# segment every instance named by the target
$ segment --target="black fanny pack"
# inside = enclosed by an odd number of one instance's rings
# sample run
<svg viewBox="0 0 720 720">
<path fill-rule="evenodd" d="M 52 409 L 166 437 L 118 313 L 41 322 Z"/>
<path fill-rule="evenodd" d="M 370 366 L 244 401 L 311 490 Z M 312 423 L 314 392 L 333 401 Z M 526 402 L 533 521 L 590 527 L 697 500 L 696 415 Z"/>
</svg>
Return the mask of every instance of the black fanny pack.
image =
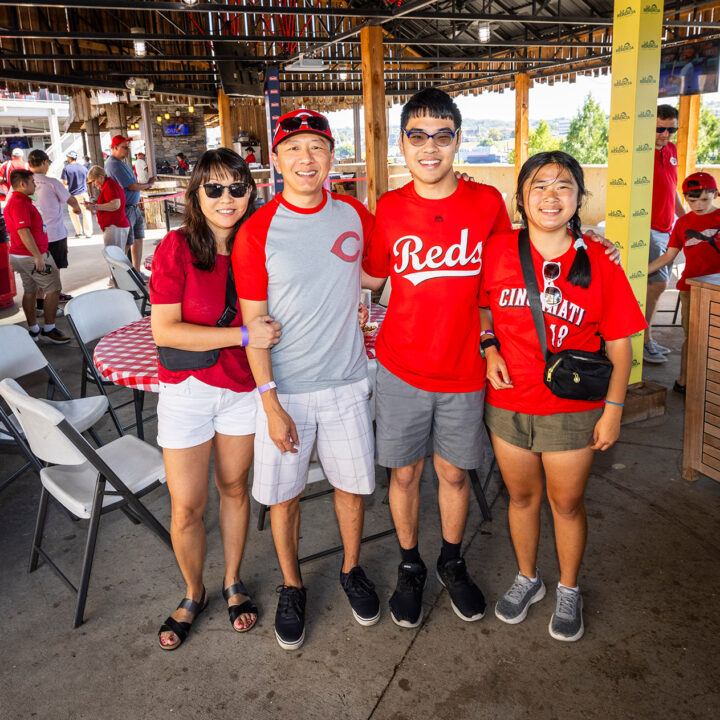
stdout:
<svg viewBox="0 0 720 720">
<path fill-rule="evenodd" d="M 553 354 L 548 351 L 546 332 L 539 290 L 533 266 L 528 230 L 524 229 L 519 232 L 518 243 L 519 255 L 529 303 L 539 341 L 546 363 L 543 375 L 544 382 L 554 395 L 566 399 L 593 401 L 602 400 L 606 396 L 613 368 L 613 364 L 606 355 L 602 338 L 600 352 L 567 349 Z"/>
<path fill-rule="evenodd" d="M 160 364 L 169 371 L 183 371 L 208 368 L 213 366 L 219 359 L 221 348 L 202 351 L 191 351 L 168 347 L 157 346 L 157 350 Z M 225 302 L 226 306 L 221 316 L 216 323 L 216 327 L 229 327 L 237 314 L 237 294 L 232 271 L 232 265 L 228 269 Z"/>
</svg>

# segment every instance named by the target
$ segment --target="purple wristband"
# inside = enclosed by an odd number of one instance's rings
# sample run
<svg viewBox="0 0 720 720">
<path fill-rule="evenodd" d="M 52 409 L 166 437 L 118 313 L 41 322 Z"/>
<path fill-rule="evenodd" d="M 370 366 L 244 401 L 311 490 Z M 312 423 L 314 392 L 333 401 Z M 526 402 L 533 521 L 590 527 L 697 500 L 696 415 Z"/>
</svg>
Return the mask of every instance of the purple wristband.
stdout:
<svg viewBox="0 0 720 720">
<path fill-rule="evenodd" d="M 257 388 L 260 395 L 267 391 L 278 387 L 274 381 L 271 381 Z"/>
<path fill-rule="evenodd" d="M 249 334 L 247 326 L 241 326 L 241 347 L 245 347 L 249 345 Z"/>
</svg>

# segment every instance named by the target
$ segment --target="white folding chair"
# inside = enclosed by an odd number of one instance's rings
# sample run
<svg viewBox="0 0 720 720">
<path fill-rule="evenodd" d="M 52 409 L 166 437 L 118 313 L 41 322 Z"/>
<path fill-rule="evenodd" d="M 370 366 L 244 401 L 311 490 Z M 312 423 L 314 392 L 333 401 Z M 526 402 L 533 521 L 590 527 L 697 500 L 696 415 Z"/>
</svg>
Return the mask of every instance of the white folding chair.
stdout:
<svg viewBox="0 0 720 720">
<path fill-rule="evenodd" d="M 88 344 L 100 339 L 107 334 L 141 318 L 141 314 L 132 295 L 127 290 L 105 289 L 77 295 L 65 305 L 65 313 L 72 331 L 78 342 L 83 358 L 81 376 L 81 398 L 86 396 L 88 379 L 95 383 L 103 396 L 108 397 L 105 386 L 114 384 L 109 381 L 103 380 L 93 361 L 91 352 Z M 143 392 L 133 392 L 133 400 L 114 406 L 108 402 L 108 410 L 120 435 L 135 424 L 123 428 L 117 416 L 116 410 L 134 402 L 137 418 L 142 411 Z"/>
<path fill-rule="evenodd" d="M 17 379 L 40 370 L 45 370 L 48 375 L 47 398 L 46 402 L 59 410 L 78 432 L 88 432 L 99 447 L 102 443 L 92 427 L 104 415 L 108 407 L 107 399 L 102 396 L 87 398 L 73 399 L 69 391 L 57 373 L 24 328 L 16 325 L 0 326 L 0 379 L 10 378 Z M 4 408 L 0 405 L 0 439 L 5 443 L 19 445 L 28 460 L 26 464 L 7 479 L 0 483 L 0 491 L 27 470 L 32 467 L 38 474 L 43 466 L 27 445 L 21 427 L 14 416 L 5 412 Z M 66 399 L 61 401 L 52 401 L 56 389 Z"/>
<path fill-rule="evenodd" d="M 114 281 L 119 289 L 129 291 L 140 305 L 141 315 L 150 315 L 150 299 L 147 286 L 120 247 L 116 246 L 106 246 L 103 250 L 103 256 L 107 263 Z"/>
<path fill-rule="evenodd" d="M 32 452 L 39 458 L 50 465 L 40 470 L 42 489 L 32 547 L 29 572 L 36 570 L 40 554 L 77 595 L 73 628 L 82 624 L 94 553 L 101 515 L 117 509 L 125 510 L 136 521 L 143 522 L 171 548 L 169 533 L 138 499 L 165 482 L 163 457 L 158 449 L 132 436 L 123 436 L 97 449 L 93 448 L 58 409 L 30 396 L 13 379 L 0 380 L 0 394 L 14 412 L 24 432 Z M 75 587 L 41 546 L 50 495 L 76 517 L 90 520 L 88 530 L 79 586 Z"/>
</svg>

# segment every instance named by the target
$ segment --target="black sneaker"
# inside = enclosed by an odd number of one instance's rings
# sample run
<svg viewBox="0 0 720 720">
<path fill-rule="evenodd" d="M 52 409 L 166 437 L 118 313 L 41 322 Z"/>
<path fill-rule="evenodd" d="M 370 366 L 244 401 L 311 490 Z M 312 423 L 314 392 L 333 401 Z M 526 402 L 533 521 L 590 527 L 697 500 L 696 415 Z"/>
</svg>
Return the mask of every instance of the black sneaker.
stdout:
<svg viewBox="0 0 720 720">
<path fill-rule="evenodd" d="M 438 557 L 437 568 L 437 577 L 441 584 L 446 587 L 450 595 L 452 608 L 458 617 L 465 621 L 470 622 L 479 620 L 484 616 L 486 605 L 483 594 L 467 573 L 466 565 L 463 558 L 455 558 L 442 565 Z"/>
<path fill-rule="evenodd" d="M 398 580 L 396 588 L 389 602 L 393 622 L 401 627 L 414 628 L 419 626 L 422 620 L 422 597 L 427 578 L 427 570 L 425 564 L 421 562 L 401 562 L 398 568 Z"/>
<path fill-rule="evenodd" d="M 65 344 L 70 342 L 70 338 L 64 334 L 56 328 L 49 331 L 41 330 L 40 335 L 41 338 L 54 344 Z"/>
<path fill-rule="evenodd" d="M 349 600 L 353 614 L 358 623 L 364 626 L 371 626 L 377 623 L 380 617 L 380 602 L 373 583 L 368 578 L 360 566 L 355 566 L 347 573 L 340 572 L 340 582 Z"/>
<path fill-rule="evenodd" d="M 36 343 L 40 342 L 39 341 L 40 334 L 41 330 L 39 329 L 35 331 L 28 329 L 28 332 L 32 340 Z"/>
<path fill-rule="evenodd" d="M 278 644 L 285 650 L 298 650 L 302 645 L 305 638 L 305 621 L 306 589 L 283 585 L 278 587 L 279 599 L 275 619 L 275 633 Z"/>
</svg>

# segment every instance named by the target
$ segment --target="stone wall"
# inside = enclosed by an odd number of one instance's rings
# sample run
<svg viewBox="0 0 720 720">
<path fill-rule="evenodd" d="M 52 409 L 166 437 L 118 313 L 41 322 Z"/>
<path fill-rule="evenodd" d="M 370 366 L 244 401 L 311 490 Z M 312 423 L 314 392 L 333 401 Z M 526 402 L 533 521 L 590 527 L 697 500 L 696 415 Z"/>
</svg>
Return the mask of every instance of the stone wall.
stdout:
<svg viewBox="0 0 720 720">
<path fill-rule="evenodd" d="M 163 135 L 163 124 L 156 121 L 156 116 L 152 116 L 152 131 L 156 162 L 157 166 L 166 159 L 173 167 L 176 163 L 176 154 L 180 152 L 184 153 L 188 161 L 194 165 L 198 158 L 207 148 L 206 133 L 202 114 L 195 115 L 187 113 L 187 106 L 178 107 L 184 114 L 179 117 L 175 117 L 175 107 L 167 110 L 171 117 L 167 122 L 178 123 L 186 120 L 193 123 L 194 134 L 190 135 L 167 136 Z"/>
</svg>

